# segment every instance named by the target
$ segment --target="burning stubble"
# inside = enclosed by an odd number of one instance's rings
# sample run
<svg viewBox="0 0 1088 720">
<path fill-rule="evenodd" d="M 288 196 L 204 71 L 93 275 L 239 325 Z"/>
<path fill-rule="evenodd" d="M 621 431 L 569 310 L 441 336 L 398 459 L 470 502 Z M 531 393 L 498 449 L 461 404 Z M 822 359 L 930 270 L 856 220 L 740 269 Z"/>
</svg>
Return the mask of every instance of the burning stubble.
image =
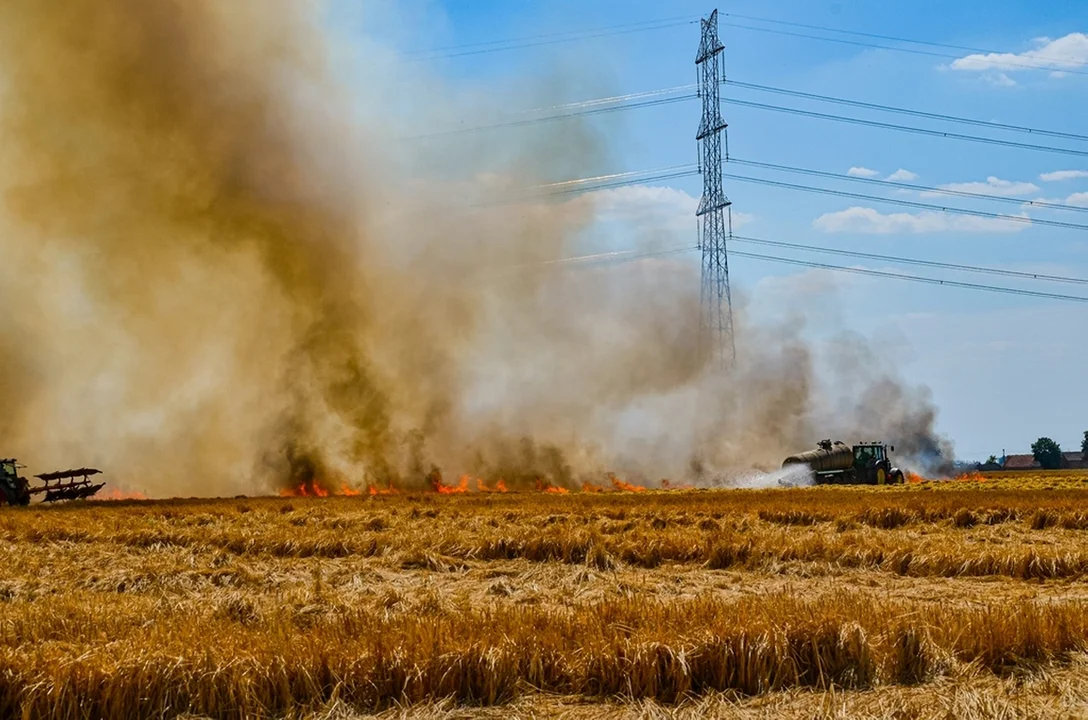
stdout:
<svg viewBox="0 0 1088 720">
<path fill-rule="evenodd" d="M 0 7 L 0 148 L 2 298 L 9 315 L 0 346 L 0 400 L 6 409 L 0 443 L 36 463 L 96 463 L 152 495 L 251 492 L 301 483 L 425 487 L 431 466 L 512 482 L 580 486 L 583 477 L 621 470 L 633 478 L 690 477 L 707 481 L 723 466 L 773 465 L 820 434 L 809 349 L 790 331 L 743 327 L 746 347 L 737 377 L 719 377 L 696 353 L 698 269 L 681 262 L 651 260 L 625 267 L 541 270 L 540 263 L 571 255 L 594 216 L 593 200 L 470 208 L 503 189 L 611 170 L 609 148 L 592 128 L 577 121 L 528 127 L 500 147 L 483 139 L 435 141 L 425 147 L 391 143 L 380 101 L 353 123 L 348 94 L 329 78 L 329 45 L 316 4 L 283 1 L 129 0 L 11 1 Z"/>
</svg>

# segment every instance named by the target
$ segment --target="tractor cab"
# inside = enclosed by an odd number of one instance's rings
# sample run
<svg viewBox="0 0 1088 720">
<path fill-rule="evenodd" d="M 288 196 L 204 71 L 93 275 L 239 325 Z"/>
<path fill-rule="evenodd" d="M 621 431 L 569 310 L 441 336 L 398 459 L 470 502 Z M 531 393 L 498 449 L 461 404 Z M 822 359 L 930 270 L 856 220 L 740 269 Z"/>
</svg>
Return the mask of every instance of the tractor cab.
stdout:
<svg viewBox="0 0 1088 720">
<path fill-rule="evenodd" d="M 29 485 L 26 479 L 19 476 L 18 470 L 20 466 L 15 459 L 1 459 L 0 464 L 0 504 L 25 505 L 29 503 L 30 498 Z"/>
<path fill-rule="evenodd" d="M 854 467 L 860 470 L 870 467 L 881 462 L 886 459 L 885 446 L 881 444 L 863 444 L 854 446 Z"/>
<path fill-rule="evenodd" d="M 883 485 L 888 482 L 895 483 L 903 483 L 903 473 L 898 469 L 891 466 L 890 452 L 894 452 L 894 447 L 882 443 L 868 442 L 853 446 L 853 467 L 857 477 L 864 483 L 869 484 Z"/>
</svg>

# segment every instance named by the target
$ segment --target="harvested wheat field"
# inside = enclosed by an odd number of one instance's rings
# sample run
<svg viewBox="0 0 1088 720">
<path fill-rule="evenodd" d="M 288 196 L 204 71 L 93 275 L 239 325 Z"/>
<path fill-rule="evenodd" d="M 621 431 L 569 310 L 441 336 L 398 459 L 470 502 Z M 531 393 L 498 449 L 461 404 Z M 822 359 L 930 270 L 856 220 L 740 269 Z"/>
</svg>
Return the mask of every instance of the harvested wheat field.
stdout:
<svg viewBox="0 0 1088 720">
<path fill-rule="evenodd" d="M 913 484 L 901 488 L 551 493 L 426 493 L 341 497 L 86 503 L 47 508 L 6 509 L 0 516 L 2 543 L 0 714 L 4 717 L 353 717 L 376 713 L 392 717 L 1079 717 L 1088 712 L 1088 493 L 1074 486 L 1086 478 L 1065 475 L 1062 489 L 1009 489 L 1013 479 Z"/>
</svg>

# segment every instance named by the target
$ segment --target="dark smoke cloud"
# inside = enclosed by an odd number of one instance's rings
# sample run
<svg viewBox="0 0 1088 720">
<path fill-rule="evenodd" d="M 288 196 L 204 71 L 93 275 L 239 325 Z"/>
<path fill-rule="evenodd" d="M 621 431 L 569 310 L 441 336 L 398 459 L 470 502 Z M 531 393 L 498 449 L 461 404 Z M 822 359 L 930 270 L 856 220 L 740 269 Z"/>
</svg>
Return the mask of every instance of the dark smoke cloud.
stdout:
<svg viewBox="0 0 1088 720">
<path fill-rule="evenodd" d="M 951 473 L 955 457 L 952 443 L 936 431 L 936 408 L 927 387 L 911 387 L 903 380 L 891 359 L 876 352 L 866 340 L 855 333 L 843 332 L 831 344 L 828 359 L 839 395 L 838 409 L 842 419 L 835 427 L 848 438 L 858 441 L 883 441 L 895 446 L 897 459 L 901 466 L 928 476 L 945 476 Z"/>
<path fill-rule="evenodd" d="M 580 122 L 545 123 L 496 140 L 478 135 L 398 144 L 391 135 L 442 119 L 398 96 L 385 103 L 390 88 L 419 86 L 436 107 L 468 107 L 485 123 L 503 89 L 460 95 L 429 77 L 399 85 L 372 67 L 352 95 L 331 79 L 332 41 L 323 32 L 316 4 L 284 0 L 65 0 L 11 0 L 0 5 L 0 233 L 0 298 L 8 312 L 0 343 L 0 445 L 38 465 L 93 463 L 151 494 L 232 494 L 306 483 L 425 486 L 432 466 L 525 484 L 539 480 L 568 485 L 615 470 L 649 482 L 664 477 L 712 482 L 729 468 L 770 467 L 823 436 L 829 417 L 810 349 L 795 327 L 747 327 L 739 312 L 740 366 L 731 379 L 712 371 L 697 351 L 698 269 L 682 262 L 650 260 L 625 267 L 541 268 L 575 251 L 595 212 L 593 199 L 478 207 L 498 191 L 611 170 L 609 146 L 595 129 Z M 888 410 L 888 438 L 924 457 L 934 446 L 929 399 L 906 392 L 892 374 L 848 385 Z M 520 85 L 521 105 L 552 103 L 571 85 L 563 74 Z M 861 405 L 848 413 L 854 428 L 874 428 Z"/>
</svg>

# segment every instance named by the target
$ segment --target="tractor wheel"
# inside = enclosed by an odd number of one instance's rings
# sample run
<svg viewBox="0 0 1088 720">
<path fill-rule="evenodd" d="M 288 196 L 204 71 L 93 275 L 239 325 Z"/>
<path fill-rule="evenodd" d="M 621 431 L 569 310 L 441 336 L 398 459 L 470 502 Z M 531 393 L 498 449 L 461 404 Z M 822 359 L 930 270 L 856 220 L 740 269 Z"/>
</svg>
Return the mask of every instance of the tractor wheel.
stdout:
<svg viewBox="0 0 1088 720">
<path fill-rule="evenodd" d="M 4 489 L 0 488 L 0 506 L 9 504 L 8 502 L 7 495 Z"/>
<path fill-rule="evenodd" d="M 875 472 L 875 476 L 876 484 L 881 486 L 885 485 L 886 481 L 886 470 L 882 467 L 878 467 Z"/>
<path fill-rule="evenodd" d="M 892 476 L 891 482 L 894 484 L 905 484 L 905 478 L 904 474 L 900 471 L 896 471 Z"/>
</svg>

